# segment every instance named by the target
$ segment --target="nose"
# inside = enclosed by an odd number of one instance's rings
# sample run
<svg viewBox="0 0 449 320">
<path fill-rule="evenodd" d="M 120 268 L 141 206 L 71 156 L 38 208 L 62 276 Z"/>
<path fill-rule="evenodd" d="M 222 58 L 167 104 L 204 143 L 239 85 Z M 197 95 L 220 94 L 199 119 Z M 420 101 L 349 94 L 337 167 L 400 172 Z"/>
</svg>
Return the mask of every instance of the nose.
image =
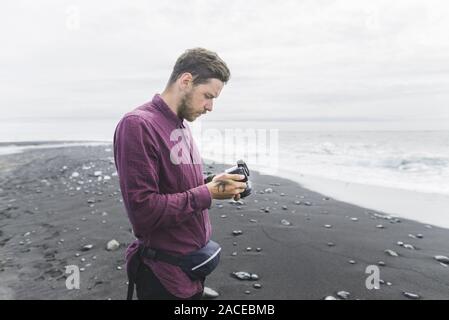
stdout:
<svg viewBox="0 0 449 320">
<path fill-rule="evenodd" d="M 213 110 L 213 101 L 211 101 L 205 105 L 205 109 L 210 112 Z"/>
</svg>

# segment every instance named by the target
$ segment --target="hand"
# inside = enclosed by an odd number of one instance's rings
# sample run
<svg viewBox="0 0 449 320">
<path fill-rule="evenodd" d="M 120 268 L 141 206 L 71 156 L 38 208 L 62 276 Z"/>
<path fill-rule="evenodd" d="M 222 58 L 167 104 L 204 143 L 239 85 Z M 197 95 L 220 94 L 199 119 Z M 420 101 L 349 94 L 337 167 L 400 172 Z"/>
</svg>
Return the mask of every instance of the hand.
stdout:
<svg viewBox="0 0 449 320">
<path fill-rule="evenodd" d="M 215 176 L 212 181 L 206 184 L 210 192 L 213 199 L 229 199 L 233 198 L 236 200 L 240 199 L 240 195 L 247 187 L 246 182 L 241 182 L 245 177 L 244 175 L 223 173 Z"/>
</svg>

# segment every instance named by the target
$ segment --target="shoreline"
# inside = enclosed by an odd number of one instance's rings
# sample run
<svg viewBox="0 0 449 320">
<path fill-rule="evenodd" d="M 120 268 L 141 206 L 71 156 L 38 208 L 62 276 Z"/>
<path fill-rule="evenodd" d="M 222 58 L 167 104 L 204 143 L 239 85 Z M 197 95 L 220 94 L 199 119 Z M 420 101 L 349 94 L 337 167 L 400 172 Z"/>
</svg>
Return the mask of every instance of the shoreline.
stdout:
<svg viewBox="0 0 449 320">
<path fill-rule="evenodd" d="M 291 170 L 284 170 L 278 172 L 275 176 L 290 180 L 297 183 L 304 188 L 314 192 L 319 193 L 337 200 L 374 211 L 378 211 L 386 213 L 393 216 L 443 228 L 449 229 L 449 219 L 442 214 L 449 206 L 449 195 L 436 193 L 429 193 L 383 186 L 341 181 L 328 178 L 295 172 Z M 215 163 L 214 159 L 205 159 L 207 163 Z M 229 168 L 235 164 L 227 163 Z M 266 174 L 262 173 L 262 175 L 273 176 L 272 174 Z M 426 216 L 423 216 L 423 212 L 426 212 Z"/>
<path fill-rule="evenodd" d="M 254 193 L 240 203 L 214 200 L 209 213 L 212 225 L 212 238 L 222 245 L 221 263 L 206 281 L 206 285 L 220 293 L 219 299 L 243 300 L 248 299 L 322 299 L 326 296 L 338 297 L 338 291 L 350 292 L 349 299 L 408 299 L 403 292 L 418 294 L 423 299 L 449 299 L 448 265 L 435 261 L 435 255 L 449 255 L 449 233 L 447 229 L 429 226 L 410 220 L 393 218 L 383 213 L 369 210 L 330 198 L 302 187 L 294 181 L 252 172 Z M 0 157 L 8 169 L 0 171 L 0 244 L 3 255 L 0 259 L 0 297 L 4 299 L 124 299 L 126 294 L 125 249 L 134 239 L 121 199 L 111 149 L 104 146 L 79 147 L 30 150 L 25 154 L 14 154 Z M 68 290 L 65 286 L 65 268 L 68 264 L 82 267 L 80 290 Z M 370 290 L 365 286 L 367 266 L 376 266 L 380 269 L 381 285 L 380 290 Z M 254 273 L 260 277 L 257 281 L 238 280 L 232 274 L 239 271 Z M 205 164 L 204 171 L 221 172 L 227 165 Z M 112 238 L 121 243 L 117 251 L 107 251 L 105 246 Z M 389 256 L 384 250 L 394 250 L 399 256 Z M 82 248 L 89 244 L 93 246 L 88 251 Z M 237 236 L 233 234 L 236 229 L 243 232 Z M 413 249 L 397 243 L 412 245 Z"/>
<path fill-rule="evenodd" d="M 384 212 L 394 216 L 444 228 L 449 229 L 449 219 L 445 218 L 440 212 L 444 212 L 449 206 L 449 195 L 438 193 L 422 192 L 391 187 L 366 184 L 336 180 L 324 177 L 300 173 L 289 170 L 281 170 L 275 175 L 282 178 L 292 180 L 307 189 L 336 199 L 345 202 L 371 210 Z M 112 148 L 112 142 L 104 141 L 79 141 L 55 140 L 53 141 L 30 141 L 8 142 L 0 142 L 0 156 L 22 153 L 29 150 L 34 150 L 83 146 L 103 146 L 108 145 Z M 205 164 L 218 163 L 222 163 L 210 158 L 203 158 Z M 229 167 L 236 165 L 233 163 L 224 163 Z M 259 174 L 266 175 L 264 172 L 259 170 Z M 427 212 L 424 218 L 422 212 Z"/>
<path fill-rule="evenodd" d="M 324 177 L 298 173 L 288 169 L 279 171 L 276 176 L 294 181 L 305 188 L 310 190 L 336 199 L 345 202 L 368 209 L 376 211 L 380 211 L 405 219 L 449 229 L 449 220 L 440 213 L 445 211 L 449 206 L 449 195 L 444 194 L 416 191 L 396 188 L 336 180 Z M 34 150 L 83 146 L 103 146 L 108 145 L 112 148 L 112 142 L 104 141 L 69 141 L 65 140 L 57 141 L 30 141 L 8 142 L 0 142 L 0 157 L 7 155 L 22 153 L 29 150 Z M 207 158 L 203 158 L 205 164 L 216 163 L 215 159 Z M 224 163 L 229 167 L 236 165 L 232 163 Z M 427 212 L 424 218 L 422 212 Z M 262 170 L 258 172 L 265 175 Z"/>
<path fill-rule="evenodd" d="M 372 210 L 376 211 L 380 211 L 405 219 L 413 220 L 417 222 L 436 226 L 449 229 L 449 219 L 442 214 L 449 206 L 449 195 L 433 193 L 428 193 L 396 188 L 340 181 L 326 178 L 306 175 L 302 175 L 299 177 L 292 179 L 308 189 L 325 194 L 340 201 L 346 202 Z M 422 215 L 425 211 L 425 216 Z"/>
</svg>

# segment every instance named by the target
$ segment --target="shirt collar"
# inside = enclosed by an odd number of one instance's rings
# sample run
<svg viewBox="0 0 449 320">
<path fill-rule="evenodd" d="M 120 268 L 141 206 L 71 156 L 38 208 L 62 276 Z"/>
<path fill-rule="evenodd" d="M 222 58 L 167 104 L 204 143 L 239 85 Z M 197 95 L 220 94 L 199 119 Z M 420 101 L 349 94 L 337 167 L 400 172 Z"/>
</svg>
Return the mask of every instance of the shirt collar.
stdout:
<svg viewBox="0 0 449 320">
<path fill-rule="evenodd" d="M 184 119 L 183 119 L 179 117 L 172 111 L 159 94 L 155 94 L 152 100 L 151 104 L 167 118 L 174 126 L 184 128 Z"/>
</svg>

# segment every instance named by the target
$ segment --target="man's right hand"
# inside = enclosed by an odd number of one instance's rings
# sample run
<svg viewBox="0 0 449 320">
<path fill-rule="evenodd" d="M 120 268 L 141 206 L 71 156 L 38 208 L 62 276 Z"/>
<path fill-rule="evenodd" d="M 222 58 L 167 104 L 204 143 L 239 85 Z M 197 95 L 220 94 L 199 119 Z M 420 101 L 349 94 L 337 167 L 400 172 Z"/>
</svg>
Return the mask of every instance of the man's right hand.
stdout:
<svg viewBox="0 0 449 320">
<path fill-rule="evenodd" d="M 206 184 L 210 192 L 213 199 L 222 199 L 239 198 L 239 194 L 243 192 L 247 188 L 247 184 L 245 182 L 241 182 L 245 177 L 244 175 L 223 173 L 215 176 L 212 181 Z"/>
</svg>

